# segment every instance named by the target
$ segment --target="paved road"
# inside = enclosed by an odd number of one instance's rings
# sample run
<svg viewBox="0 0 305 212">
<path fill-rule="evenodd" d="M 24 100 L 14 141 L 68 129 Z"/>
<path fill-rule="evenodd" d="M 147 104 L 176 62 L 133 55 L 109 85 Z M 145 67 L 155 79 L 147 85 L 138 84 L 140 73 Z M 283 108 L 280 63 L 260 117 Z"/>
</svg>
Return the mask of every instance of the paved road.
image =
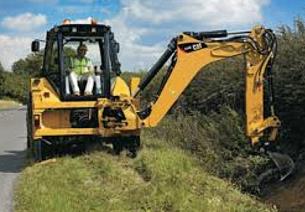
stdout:
<svg viewBox="0 0 305 212">
<path fill-rule="evenodd" d="M 13 197 L 13 185 L 19 173 L 22 169 L 26 156 L 26 128 L 25 119 L 26 113 L 25 109 L 20 110 L 12 110 L 0 111 L 0 212 L 8 212 L 12 211 L 13 207 L 12 201 Z"/>
</svg>

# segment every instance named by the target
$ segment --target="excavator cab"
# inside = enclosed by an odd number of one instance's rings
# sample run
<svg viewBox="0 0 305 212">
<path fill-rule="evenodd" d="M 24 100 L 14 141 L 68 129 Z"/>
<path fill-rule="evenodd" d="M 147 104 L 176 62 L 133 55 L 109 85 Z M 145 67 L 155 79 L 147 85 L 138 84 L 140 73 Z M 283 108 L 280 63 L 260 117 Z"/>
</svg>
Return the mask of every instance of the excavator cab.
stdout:
<svg viewBox="0 0 305 212">
<path fill-rule="evenodd" d="M 119 76 L 121 72 L 117 54 L 119 51 L 119 44 L 114 40 L 114 36 L 107 26 L 103 25 L 68 24 L 64 24 L 48 31 L 44 55 L 44 61 L 42 71 L 42 75 L 46 77 L 48 81 L 57 92 L 63 101 L 86 100 L 95 100 L 104 97 L 109 98 L 110 94 L 110 81 L 111 75 Z M 92 73 L 94 81 L 94 86 L 92 90 L 92 95 L 84 96 L 84 85 L 87 82 L 78 82 L 81 89 L 81 95 L 75 96 L 72 91 L 71 80 L 69 76 L 73 68 L 72 66 L 73 58 L 77 57 L 78 46 L 83 45 L 87 47 L 87 53 L 86 57 L 92 64 Z M 32 51 L 35 52 L 39 51 L 39 41 L 35 40 L 32 44 Z"/>
</svg>

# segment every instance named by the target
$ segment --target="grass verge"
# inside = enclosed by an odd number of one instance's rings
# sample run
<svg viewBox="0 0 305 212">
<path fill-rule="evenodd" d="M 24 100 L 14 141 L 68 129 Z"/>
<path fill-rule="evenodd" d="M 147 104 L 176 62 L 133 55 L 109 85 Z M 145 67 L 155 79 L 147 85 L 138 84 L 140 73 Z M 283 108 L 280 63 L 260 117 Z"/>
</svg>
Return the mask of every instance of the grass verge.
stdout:
<svg viewBox="0 0 305 212">
<path fill-rule="evenodd" d="M 20 107 L 20 104 L 14 101 L 8 100 L 0 100 L 0 110 L 2 109 L 17 108 L 19 105 Z"/>
<path fill-rule="evenodd" d="M 195 157 L 184 151 L 165 142 L 159 140 L 145 137 L 144 146 L 137 159 L 130 159 L 124 156 L 113 156 L 108 153 L 98 152 L 73 158 L 67 157 L 57 159 L 56 163 L 36 164 L 25 169 L 20 177 L 15 198 L 15 211 L 38 211 L 63 211 L 67 212 L 74 211 L 166 211 L 272 211 L 273 209 L 244 194 L 227 182 L 211 175 L 202 169 Z"/>
<path fill-rule="evenodd" d="M 254 193 L 258 193 L 257 181 L 257 177 L 269 167 L 272 163 L 268 157 L 264 155 L 256 153 L 251 146 L 249 141 L 245 135 L 243 118 L 237 113 L 229 107 L 222 107 L 219 112 L 212 112 L 206 115 L 196 113 L 191 116 L 186 116 L 179 114 L 177 117 L 173 116 L 167 116 L 157 128 L 146 130 L 144 135 L 147 137 L 160 139 L 173 146 L 176 146 L 187 151 L 192 153 L 200 162 L 202 168 L 208 173 L 223 179 L 226 179 L 241 187 L 243 191 Z"/>
</svg>

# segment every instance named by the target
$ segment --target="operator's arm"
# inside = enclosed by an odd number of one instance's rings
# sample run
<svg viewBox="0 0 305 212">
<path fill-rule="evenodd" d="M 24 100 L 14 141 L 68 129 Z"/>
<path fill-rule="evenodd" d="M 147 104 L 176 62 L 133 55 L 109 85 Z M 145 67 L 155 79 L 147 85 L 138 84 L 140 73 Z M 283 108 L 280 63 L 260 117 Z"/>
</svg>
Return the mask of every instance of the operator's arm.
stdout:
<svg viewBox="0 0 305 212">
<path fill-rule="evenodd" d="M 73 68 L 73 58 L 69 56 L 64 56 L 64 60 L 63 58 L 64 64 L 64 69 L 67 74 L 72 72 Z"/>
<path fill-rule="evenodd" d="M 95 74 L 94 73 L 94 67 L 92 62 L 89 58 L 85 58 L 87 59 L 87 63 L 88 73 L 91 75 Z"/>
</svg>

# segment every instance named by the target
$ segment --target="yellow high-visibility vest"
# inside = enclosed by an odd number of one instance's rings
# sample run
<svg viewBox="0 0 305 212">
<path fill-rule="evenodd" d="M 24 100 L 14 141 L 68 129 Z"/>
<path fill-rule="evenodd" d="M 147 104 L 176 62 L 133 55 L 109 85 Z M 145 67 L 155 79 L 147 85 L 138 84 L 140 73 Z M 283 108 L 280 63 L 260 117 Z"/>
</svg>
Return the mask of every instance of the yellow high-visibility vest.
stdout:
<svg viewBox="0 0 305 212">
<path fill-rule="evenodd" d="M 78 75 L 80 76 L 86 74 L 92 74 L 93 72 L 92 68 L 92 64 L 90 60 L 91 59 L 89 59 L 85 57 L 81 59 L 76 57 L 72 58 L 71 59 L 71 63 L 72 71 L 73 71 Z"/>
</svg>

